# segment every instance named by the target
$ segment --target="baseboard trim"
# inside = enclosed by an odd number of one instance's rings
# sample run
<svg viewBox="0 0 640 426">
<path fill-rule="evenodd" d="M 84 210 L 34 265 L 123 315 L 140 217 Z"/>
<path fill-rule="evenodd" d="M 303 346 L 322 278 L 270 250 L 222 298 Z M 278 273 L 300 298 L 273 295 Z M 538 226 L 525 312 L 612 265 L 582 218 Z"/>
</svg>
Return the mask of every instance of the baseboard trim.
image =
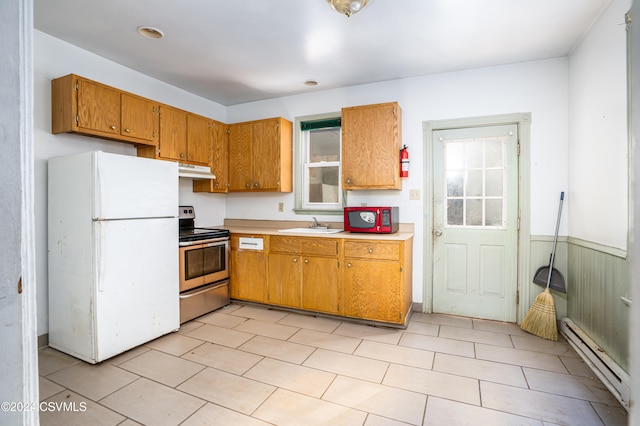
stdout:
<svg viewBox="0 0 640 426">
<path fill-rule="evenodd" d="M 562 318 L 560 321 L 560 330 L 567 340 L 594 373 L 628 412 L 630 409 L 631 381 L 630 376 L 612 359 L 576 324 L 568 318 Z"/>
<path fill-rule="evenodd" d="M 48 346 L 48 333 L 44 334 L 37 337 L 37 343 L 38 349 L 41 349 Z"/>
</svg>

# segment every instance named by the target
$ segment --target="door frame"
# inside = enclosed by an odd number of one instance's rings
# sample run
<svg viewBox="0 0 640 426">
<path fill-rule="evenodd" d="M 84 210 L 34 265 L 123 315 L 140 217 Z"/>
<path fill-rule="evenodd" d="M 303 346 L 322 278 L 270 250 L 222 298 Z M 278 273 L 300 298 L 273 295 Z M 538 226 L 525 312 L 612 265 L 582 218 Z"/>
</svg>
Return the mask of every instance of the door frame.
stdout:
<svg viewBox="0 0 640 426">
<path fill-rule="evenodd" d="M 529 308 L 523 305 L 520 300 L 529 300 L 530 286 L 522 284 L 528 282 L 530 266 L 530 141 L 531 113 L 513 113 L 506 114 L 427 121 L 422 122 L 423 132 L 423 162 L 424 166 L 423 181 L 424 202 L 423 209 L 423 245 L 424 257 L 427 261 L 423 262 L 423 312 L 428 313 L 433 312 L 433 212 L 434 207 L 433 198 L 433 132 L 439 130 L 515 124 L 518 129 L 519 154 L 518 159 L 518 209 L 519 215 L 518 238 L 516 300 L 516 320 L 519 324 Z"/>
</svg>

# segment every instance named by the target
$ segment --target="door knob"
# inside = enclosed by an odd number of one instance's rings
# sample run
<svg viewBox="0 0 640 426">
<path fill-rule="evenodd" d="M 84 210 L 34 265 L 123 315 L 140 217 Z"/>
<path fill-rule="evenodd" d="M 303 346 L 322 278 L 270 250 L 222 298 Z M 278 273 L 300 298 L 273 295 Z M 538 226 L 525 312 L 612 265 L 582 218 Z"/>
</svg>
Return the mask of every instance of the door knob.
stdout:
<svg viewBox="0 0 640 426">
<path fill-rule="evenodd" d="M 435 236 L 438 237 L 442 235 L 442 231 L 440 230 L 436 230 L 434 233 Z"/>
</svg>

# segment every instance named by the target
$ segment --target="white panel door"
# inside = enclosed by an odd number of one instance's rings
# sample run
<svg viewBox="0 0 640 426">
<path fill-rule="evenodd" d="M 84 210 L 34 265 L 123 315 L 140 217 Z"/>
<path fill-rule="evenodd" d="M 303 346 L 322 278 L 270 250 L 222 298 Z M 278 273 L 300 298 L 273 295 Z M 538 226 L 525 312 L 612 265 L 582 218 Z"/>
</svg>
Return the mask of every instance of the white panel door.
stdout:
<svg viewBox="0 0 640 426">
<path fill-rule="evenodd" d="M 178 178 L 177 163 L 130 156 L 106 153 L 98 151 L 94 153 L 94 169 L 95 189 L 93 218 L 98 220 L 161 217 L 178 216 Z"/>
<path fill-rule="evenodd" d="M 100 361 L 161 336 L 179 328 L 178 225 L 176 217 L 159 219 L 94 221 L 94 247 L 95 301 L 94 305 L 96 361 Z"/>
<path fill-rule="evenodd" d="M 518 186 L 517 125 L 508 125 L 434 131 L 434 196 L 433 217 L 434 223 L 433 312 L 512 322 L 516 322 Z"/>
</svg>

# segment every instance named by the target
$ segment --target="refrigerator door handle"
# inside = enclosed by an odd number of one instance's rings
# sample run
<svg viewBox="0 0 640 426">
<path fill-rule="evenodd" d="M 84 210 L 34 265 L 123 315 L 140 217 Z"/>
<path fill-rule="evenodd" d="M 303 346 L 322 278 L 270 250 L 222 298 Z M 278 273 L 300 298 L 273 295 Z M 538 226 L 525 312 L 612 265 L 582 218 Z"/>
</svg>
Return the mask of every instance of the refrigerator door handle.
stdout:
<svg viewBox="0 0 640 426">
<path fill-rule="evenodd" d="M 95 236 L 97 240 L 95 246 L 95 257 L 94 261 L 97 269 L 97 292 L 104 292 L 103 286 L 104 280 L 104 262 L 100 261 L 105 253 L 104 246 L 104 223 L 101 221 L 95 221 L 96 228 L 96 234 Z"/>
</svg>

